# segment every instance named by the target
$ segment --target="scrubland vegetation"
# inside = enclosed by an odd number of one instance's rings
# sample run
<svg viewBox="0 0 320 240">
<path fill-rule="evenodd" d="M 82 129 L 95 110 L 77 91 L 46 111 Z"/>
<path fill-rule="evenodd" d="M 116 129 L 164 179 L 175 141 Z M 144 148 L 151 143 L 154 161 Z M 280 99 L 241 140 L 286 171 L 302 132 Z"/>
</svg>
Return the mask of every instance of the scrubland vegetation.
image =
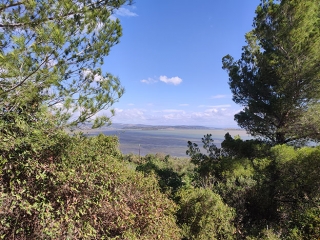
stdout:
<svg viewBox="0 0 320 240">
<path fill-rule="evenodd" d="M 226 135 L 222 150 L 214 147 L 209 135 L 203 138 L 208 150 L 207 154 L 200 153 L 197 147 L 189 143 L 189 158 L 174 158 L 160 154 L 141 157 L 134 155 L 123 155 L 119 152 L 117 138 L 101 135 L 89 138 L 81 135 L 69 136 L 63 130 L 48 131 L 48 122 L 43 126 L 39 121 L 27 126 L 21 121 L 12 123 L 20 141 L 13 141 L 13 137 L 1 143 L 1 187 L 0 201 L 1 235 L 5 239 L 126 239 L 316 239 L 320 237 L 319 199 L 320 180 L 319 176 L 320 164 L 320 147 L 295 148 L 291 146 L 281 145 L 274 146 L 254 140 L 243 141 Z"/>
<path fill-rule="evenodd" d="M 254 23 L 254 29 L 246 35 L 248 45 L 244 47 L 241 59 L 235 62 L 229 54 L 223 58 L 223 68 L 228 70 L 230 87 L 236 102 L 244 106 L 244 110 L 234 117 L 239 124 L 258 139 L 244 141 L 226 134 L 220 149 L 216 147 L 209 134 L 202 139 L 204 151 L 200 151 L 201 146 L 190 142 L 186 143 L 187 158 L 174 158 L 160 154 L 141 157 L 134 155 L 124 155 L 119 151 L 117 138 L 101 135 L 93 137 L 67 133 L 65 129 L 73 129 L 80 124 L 93 121 L 93 127 L 98 127 L 109 122 L 109 118 L 103 116 L 92 119 L 99 110 L 109 108 L 124 93 L 119 80 L 108 73 L 102 74 L 100 67 L 111 46 L 117 43 L 121 33 L 120 21 L 110 20 L 111 12 L 132 1 L 110 1 L 78 0 L 76 5 L 71 1 L 1 1 L 0 46 L 0 239 L 200 239 L 320 239 L 320 147 L 304 147 L 305 141 L 319 141 L 319 96 L 320 87 L 319 52 L 320 46 L 319 5 L 317 1 L 284 0 L 280 1 L 261 1 Z"/>
<path fill-rule="evenodd" d="M 144 172 L 146 176 L 156 175 L 162 192 L 164 193 L 179 206 L 175 216 L 182 233 L 183 239 L 316 239 L 320 238 L 319 198 L 320 180 L 319 176 L 320 164 L 320 147 L 307 147 L 297 148 L 285 145 L 274 145 L 255 140 L 244 141 L 226 134 L 222 149 L 215 148 L 210 135 L 203 137 L 204 145 L 208 151 L 207 154 L 200 153 L 199 148 L 190 143 L 188 152 L 191 159 L 177 159 L 161 155 L 148 155 L 139 160 L 137 156 L 125 156 L 126 161 L 137 164 L 136 170 Z"/>
</svg>

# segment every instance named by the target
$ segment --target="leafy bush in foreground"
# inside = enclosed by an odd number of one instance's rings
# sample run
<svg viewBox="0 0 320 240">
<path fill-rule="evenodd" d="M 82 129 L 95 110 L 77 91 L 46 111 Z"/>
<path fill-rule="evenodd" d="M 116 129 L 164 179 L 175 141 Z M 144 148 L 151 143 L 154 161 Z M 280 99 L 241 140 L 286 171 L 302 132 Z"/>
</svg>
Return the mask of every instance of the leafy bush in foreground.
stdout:
<svg viewBox="0 0 320 240">
<path fill-rule="evenodd" d="M 17 122 L 11 123 L 19 125 L 19 131 L 15 131 L 18 135 L 1 143 L 0 154 L 0 237 L 6 239 L 10 238 L 27 239 L 180 239 L 180 231 L 175 222 L 176 205 L 160 192 L 155 176 L 146 177 L 130 169 L 120 160 L 120 153 L 117 147 L 117 139 L 101 135 L 93 138 L 86 138 L 82 136 L 71 137 L 60 130 L 48 127 L 49 122 L 36 121 L 26 124 L 23 119 L 16 118 Z"/>
<path fill-rule="evenodd" d="M 214 193 L 210 189 L 196 188 L 182 188 L 177 194 L 178 202 L 180 209 L 178 212 L 178 221 L 183 231 L 184 239 L 202 240 L 227 239 L 234 239 L 235 228 L 233 226 L 232 222 L 234 217 L 234 213 L 233 209 L 224 204 L 219 195 Z"/>
</svg>

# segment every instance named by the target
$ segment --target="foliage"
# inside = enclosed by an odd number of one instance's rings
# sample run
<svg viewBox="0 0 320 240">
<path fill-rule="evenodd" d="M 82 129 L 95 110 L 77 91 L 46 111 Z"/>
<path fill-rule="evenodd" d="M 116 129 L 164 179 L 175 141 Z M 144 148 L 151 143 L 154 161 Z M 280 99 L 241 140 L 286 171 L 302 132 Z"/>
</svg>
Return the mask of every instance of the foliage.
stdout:
<svg viewBox="0 0 320 240">
<path fill-rule="evenodd" d="M 169 168 L 172 168 L 174 172 L 178 173 L 181 176 L 192 174 L 194 169 L 194 164 L 192 164 L 189 158 L 185 157 L 172 157 L 172 156 L 161 153 L 151 154 L 147 154 L 146 156 L 142 157 L 131 153 L 123 156 L 124 160 L 132 163 L 138 165 L 144 164 L 148 162 L 149 161 L 155 161 L 159 163 L 163 167 L 165 166 Z"/>
<path fill-rule="evenodd" d="M 210 239 L 233 239 L 235 230 L 232 224 L 234 213 L 232 209 L 225 204 L 219 196 L 208 189 L 198 188 L 183 188 L 177 193 L 178 203 L 180 207 L 178 214 L 178 223 L 180 224 L 183 231 L 184 239 L 197 239 L 201 240 Z"/>
<path fill-rule="evenodd" d="M 221 150 L 216 147 L 212 138 L 212 134 L 207 134 L 202 138 L 203 148 L 207 154 L 202 153 L 201 150 L 197 144 L 192 142 L 188 141 L 188 149 L 185 153 L 191 157 L 191 162 L 196 165 L 195 172 L 199 175 L 196 177 L 198 181 L 198 185 L 205 188 L 213 185 L 221 176 L 219 175 L 220 171 L 219 170 L 221 157 Z"/>
<path fill-rule="evenodd" d="M 264 240 L 279 240 L 282 238 L 278 235 L 280 234 L 275 233 L 273 229 L 266 229 L 262 230 L 258 237 L 254 237 L 250 236 L 245 239 L 248 240 L 257 240 L 255 239 Z"/>
<path fill-rule="evenodd" d="M 44 104 L 50 108 L 51 113 L 55 113 L 60 120 L 59 125 L 67 122 L 72 125 L 91 121 L 93 116 L 100 110 L 109 108 L 122 96 L 123 91 L 118 78 L 113 76 L 109 73 L 102 73 L 100 67 L 103 63 L 103 59 L 109 52 L 111 47 L 119 42 L 122 31 L 119 21 L 110 19 L 112 13 L 126 3 L 130 4 L 132 0 L 76 0 L 48 0 L 12 1 L 0 0 L 0 63 L 1 67 L 0 76 L 0 114 L 5 115 L 10 112 L 20 113 L 21 108 L 30 111 L 33 106 Z M 101 116 L 95 118 L 93 127 L 98 127 L 109 121 L 109 117 Z M 115 112 L 111 111 L 111 115 Z"/>
<path fill-rule="evenodd" d="M 111 16 L 114 11 L 132 0 L 76 0 L 64 0 L 16 1 L 0 1 L 0 140 L 0 239 L 180 239 L 180 230 L 176 224 L 175 213 L 178 207 L 160 191 L 157 179 L 152 174 L 146 176 L 132 169 L 123 162 L 116 138 L 101 136 L 87 138 L 82 135 L 70 136 L 62 129 L 67 126 L 74 126 L 94 120 L 92 127 L 98 127 L 110 121 L 108 117 L 97 115 L 98 111 L 109 108 L 124 93 L 118 79 L 108 73 L 103 74 L 100 68 L 111 47 L 119 42 L 122 32 L 119 20 L 112 20 Z"/>
<path fill-rule="evenodd" d="M 223 142 L 221 144 L 222 151 L 224 156 L 226 157 L 237 158 L 239 159 L 244 158 L 253 159 L 258 158 L 265 157 L 270 155 L 270 151 L 271 145 L 263 141 L 262 141 L 255 139 L 246 140 L 244 141 L 239 137 L 232 138 L 232 136 L 228 133 L 226 133 L 224 137 L 225 138 Z"/>
<path fill-rule="evenodd" d="M 69 140 L 69 136 L 59 129 L 55 129 L 54 122 L 49 119 L 44 112 L 39 112 L 34 116 L 38 119 L 46 119 L 43 121 L 26 119 L 27 115 L 23 114 L 19 117 L 12 118 L 6 114 L 6 122 L 0 119 L 2 140 L 0 150 L 0 183 L 1 187 L 0 196 L 0 234 L 1 238 L 25 238 L 28 236 L 34 236 L 35 232 L 41 231 L 41 223 L 37 219 L 45 216 L 47 211 L 52 210 L 51 204 L 47 202 L 47 198 L 50 198 L 51 192 L 56 183 L 56 178 L 53 173 L 57 165 L 61 160 L 61 156 L 64 152 Z M 52 225 L 53 231 L 56 226 Z"/>
<path fill-rule="evenodd" d="M 153 155 L 148 155 L 144 157 L 145 161 L 145 163 L 138 166 L 136 167 L 137 171 L 140 171 L 148 175 L 152 173 L 156 174 L 158 178 L 159 185 L 162 190 L 162 192 L 167 193 L 171 195 L 179 189 L 183 184 L 181 176 L 177 173 L 169 166 L 168 161 L 168 154 L 166 157 L 163 162 L 160 160 Z"/>
<path fill-rule="evenodd" d="M 141 156 L 133 154 L 134 153 L 129 153 L 131 154 L 127 154 L 123 155 L 123 160 L 128 162 L 131 163 L 136 166 L 137 165 L 143 162 L 143 159 L 142 161 Z"/>
<path fill-rule="evenodd" d="M 121 35 L 121 28 L 118 20 L 113 21 L 110 17 L 113 11 L 132 0 L 73 0 L 6 1 L 2 0 L 0 7 L 0 239 L 182 239 L 294 239 L 320 239 L 320 177 L 320 147 L 308 147 L 298 148 L 276 144 L 319 138 L 319 33 L 319 4 L 315 1 L 283 0 L 279 1 L 263 0 L 257 10 L 253 30 L 246 35 L 248 45 L 243 48 L 242 58 L 237 62 L 227 55 L 223 60 L 224 68 L 229 72 L 230 86 L 234 96 L 234 101 L 245 106 L 244 110 L 235 116 L 238 124 L 262 139 L 244 141 L 227 133 L 220 149 L 215 146 L 211 134 L 202 137 L 203 151 L 197 144 L 189 142 L 187 153 L 191 159 L 178 159 L 163 155 L 123 156 L 118 148 L 118 139 L 101 135 L 89 139 L 81 134 L 70 136 L 62 128 L 69 124 L 73 126 L 92 120 L 99 110 L 110 107 L 124 93 L 119 80 L 108 73 L 103 74 L 100 68 L 111 47 L 118 42 Z M 97 117 L 92 127 L 98 127 L 109 121 L 108 117 Z"/>
<path fill-rule="evenodd" d="M 320 147 L 311 147 L 295 148 L 291 146 L 283 145 L 272 146 L 264 142 L 256 140 L 244 141 L 237 137 L 233 138 L 227 133 L 222 144 L 223 149 L 211 148 L 216 152 L 220 152 L 219 156 L 210 153 L 206 155 L 200 152 L 199 147 L 189 142 L 188 146 L 193 148 L 188 152 L 194 153 L 191 157 L 195 156 L 196 162 L 194 183 L 200 187 L 204 176 L 209 176 L 213 181 L 205 186 L 207 190 L 219 195 L 226 204 L 234 209 L 236 214 L 233 221 L 236 228 L 236 239 L 243 239 L 247 237 L 254 239 L 319 239 L 319 219 L 320 179 L 318 174 L 320 167 Z"/>
<path fill-rule="evenodd" d="M 1 172 L 0 213 L 0 231 L 2 238 L 37 239 L 119 239 L 179 239 L 180 231 L 175 223 L 175 217 L 176 205 L 159 191 L 157 180 L 152 176 L 146 177 L 130 169 L 120 160 L 120 153 L 117 147 L 117 139 L 103 136 L 88 138 L 81 136 L 70 137 L 62 131 L 55 131 L 46 139 L 44 131 L 39 127 L 40 123 L 36 123 L 34 131 L 29 127 L 24 141 L 19 146 L 17 142 L 4 144 L 1 153 Z"/>
<path fill-rule="evenodd" d="M 244 110 L 234 116 L 240 127 L 245 128 L 252 136 L 260 136 L 274 143 L 284 143 L 304 139 L 319 139 L 319 120 L 318 116 L 320 89 L 319 80 L 320 76 L 319 65 L 320 34 L 319 19 L 320 6 L 317 1 L 309 0 L 305 1 L 293 0 L 283 0 L 279 1 L 267 0 L 262 0 L 256 11 L 256 16 L 254 20 L 254 29 L 246 34 L 247 45 L 243 47 L 243 52 L 240 60 L 236 61 L 229 55 L 223 57 L 223 68 L 229 73 L 229 82 L 234 101 L 244 106 Z"/>
<path fill-rule="evenodd" d="M 191 161 L 196 164 L 195 173 L 194 184 L 208 189 L 221 196 L 224 202 L 235 209 L 236 213 L 234 220 L 235 226 L 237 230 L 236 233 L 239 238 L 243 235 L 244 227 L 249 216 L 246 204 L 247 205 L 248 200 L 252 194 L 252 188 L 253 190 L 257 182 L 253 179 L 254 171 L 252 161 L 248 159 L 256 155 L 260 155 L 259 141 L 257 142 L 251 140 L 247 141 L 243 141 L 239 138 L 234 139 L 227 133 L 224 140 L 221 145 L 225 147 L 225 148 L 218 149 L 214 144 L 210 134 L 205 136 L 202 138 L 203 146 L 207 153 L 207 155 L 202 153 L 198 145 L 190 142 L 188 142 L 189 149 L 186 153 L 191 155 Z"/>
<path fill-rule="evenodd" d="M 316 239 L 320 237 L 319 233 L 320 223 L 319 218 L 320 180 L 319 176 L 320 164 L 320 147 L 312 148 L 305 147 L 296 150 L 292 147 L 284 146 L 278 146 L 272 149 L 274 153 L 275 174 L 276 176 L 274 186 L 274 195 L 277 205 L 277 210 L 280 223 L 284 225 L 288 229 L 299 229 L 299 231 L 303 237 L 302 239 Z"/>
<path fill-rule="evenodd" d="M 149 154 L 141 158 L 140 162 L 141 163 L 137 165 L 136 170 L 142 172 L 146 175 L 155 174 L 162 192 L 167 194 L 170 198 L 175 199 L 175 194 L 181 187 L 186 186 L 190 186 L 193 178 L 194 170 L 194 165 L 190 163 L 190 160 L 183 158 L 171 157 L 168 155 L 158 154 Z M 130 156 L 131 160 L 135 157 Z"/>
<path fill-rule="evenodd" d="M 88 183 L 88 179 L 92 174 L 92 189 L 88 189 L 88 184 L 85 184 L 81 190 L 87 192 L 88 196 L 83 198 L 84 204 L 88 199 L 90 195 L 95 201 L 100 193 L 102 200 L 101 205 L 96 212 L 88 212 L 88 216 L 91 218 L 95 216 L 101 219 L 99 229 L 103 230 L 105 235 L 114 237 L 119 236 L 123 238 L 129 233 L 137 239 L 177 239 L 179 235 L 179 231 L 175 226 L 175 220 L 174 216 L 175 208 L 175 204 L 169 200 L 159 191 L 156 179 L 153 176 L 147 177 L 128 169 L 121 162 L 106 160 L 110 154 L 104 151 L 109 147 L 103 143 L 104 136 L 100 135 L 95 139 L 90 139 L 89 142 L 83 142 L 88 148 L 84 147 L 75 156 L 70 152 L 69 158 L 66 158 L 67 170 L 71 165 L 77 175 L 79 175 L 79 181 L 71 185 L 77 186 L 81 180 Z M 74 201 L 75 210 L 79 209 L 75 206 L 82 206 L 78 201 Z M 100 188 L 105 185 L 107 191 L 101 192 Z M 91 158 L 90 154 L 99 161 L 101 157 L 102 163 Z M 67 176 L 71 182 L 76 178 Z M 68 171 L 64 170 L 62 173 L 68 175 Z M 81 170 L 88 164 L 86 171 Z M 71 157 L 75 162 L 70 161 Z M 82 172 L 87 174 L 78 174 Z"/>
<path fill-rule="evenodd" d="M 216 193 L 220 195 L 223 200 L 226 204 L 234 209 L 236 214 L 234 220 L 234 224 L 237 230 L 236 233 L 238 238 L 240 238 L 247 233 L 245 228 L 253 225 L 249 223 L 252 217 L 248 209 L 248 204 L 253 196 L 254 190 L 256 186 L 257 182 L 254 178 L 254 170 L 251 163 L 248 159 L 238 160 L 224 159 L 223 169 L 221 173 L 223 178 L 217 182 L 215 186 L 213 186 L 211 190 Z"/>
<path fill-rule="evenodd" d="M 237 237 L 244 238 L 250 235 L 254 238 L 265 239 L 318 239 L 319 225 L 318 217 L 319 203 L 319 183 L 318 168 L 320 155 L 319 148 L 295 148 L 279 144 L 289 143 L 299 147 L 308 140 L 319 141 L 319 106 L 320 88 L 319 81 L 320 77 L 319 64 L 320 35 L 319 20 L 320 6 L 317 1 L 279 0 L 261 0 L 261 4 L 257 8 L 252 31 L 246 34 L 247 45 L 243 47 L 242 58 L 236 62 L 229 54 L 223 58 L 223 68 L 229 73 L 229 82 L 234 101 L 244 106 L 244 110 L 235 115 L 235 120 L 252 135 L 261 138 L 257 140 L 242 141 L 241 139 L 234 139 L 227 134 L 222 145 L 222 153 L 219 166 L 214 166 L 213 174 L 222 176 L 211 189 L 220 194 L 226 203 L 235 208 L 237 213 L 236 222 L 237 232 L 242 232 Z"/>
</svg>

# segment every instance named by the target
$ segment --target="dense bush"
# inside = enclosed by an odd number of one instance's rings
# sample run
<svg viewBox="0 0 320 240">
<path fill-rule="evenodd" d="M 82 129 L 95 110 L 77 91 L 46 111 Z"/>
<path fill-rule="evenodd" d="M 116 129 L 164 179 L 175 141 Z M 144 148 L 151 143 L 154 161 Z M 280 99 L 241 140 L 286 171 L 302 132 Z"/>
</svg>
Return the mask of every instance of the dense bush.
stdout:
<svg viewBox="0 0 320 240">
<path fill-rule="evenodd" d="M 121 161 L 116 138 L 101 135 L 96 137 L 87 138 L 80 135 L 72 137 L 60 130 L 47 131 L 49 123 L 34 122 L 34 126 L 21 121 L 19 136 L 1 143 L 0 174 L 1 187 L 0 196 L 0 236 L 5 239 L 11 238 L 28 239 L 149 239 L 180 239 L 180 231 L 175 222 L 176 205 L 160 192 L 157 180 L 151 175 L 147 177 L 127 167 L 125 163 Z"/>
<path fill-rule="evenodd" d="M 86 137 L 80 134 L 72 136 L 66 134 L 46 111 L 41 109 L 32 115 L 22 114 L 8 114 L 0 120 L 1 127 L 0 156 L 0 237 L 4 239 L 182 239 L 318 239 L 320 230 L 319 206 L 320 194 L 320 147 L 310 147 L 296 148 L 285 145 L 269 146 L 262 142 L 234 139 L 227 136 L 222 149 L 215 148 L 209 136 L 204 138 L 209 154 L 200 154 L 200 150 L 190 143 L 194 154 L 191 159 L 180 159 L 158 154 L 138 158 L 134 156 L 123 156 L 119 150 L 117 138 L 101 135 L 94 137 Z"/>
<path fill-rule="evenodd" d="M 278 220 L 282 229 L 286 229 L 285 234 L 292 234 L 302 236 L 301 239 L 320 239 L 320 179 L 319 175 L 320 169 L 320 147 L 306 147 L 295 149 L 291 146 L 280 145 L 273 148 L 273 177 L 274 197 L 277 208 L 277 213 Z M 268 186 L 272 185 L 267 182 Z"/>
<path fill-rule="evenodd" d="M 201 153 L 199 147 L 191 143 L 188 144 L 192 162 L 196 164 L 193 184 L 197 186 L 204 186 L 220 196 L 225 204 L 235 209 L 236 215 L 234 219 L 234 224 L 236 228 L 236 238 L 241 239 L 249 238 L 276 239 L 318 239 L 320 230 L 319 221 L 320 179 L 319 175 L 320 165 L 320 147 L 311 147 L 295 148 L 291 146 L 281 145 L 271 146 L 261 141 L 244 141 L 239 138 L 234 139 L 227 133 L 221 149 L 215 148 L 209 134 L 203 138 L 204 147 L 208 154 Z"/>
<path fill-rule="evenodd" d="M 154 173 L 157 177 L 159 185 L 162 191 L 162 192 L 166 193 L 170 196 L 173 196 L 176 191 L 181 187 L 184 185 L 183 178 L 184 175 L 179 173 L 173 169 L 172 164 L 172 162 L 169 162 L 169 155 L 165 156 L 166 157 L 159 156 L 159 154 L 155 155 L 149 154 L 150 155 L 146 155 L 143 159 L 143 163 L 137 166 L 136 170 L 145 173 L 143 174 L 149 175 L 150 173 Z"/>
<path fill-rule="evenodd" d="M 35 237 L 39 238 L 43 238 L 42 233 L 49 237 L 51 233 L 44 229 L 43 222 L 50 218 L 50 213 L 56 210 L 50 201 L 54 198 L 54 193 L 59 185 L 59 181 L 56 175 L 57 168 L 61 162 L 61 156 L 65 153 L 70 137 L 61 130 L 56 128 L 54 123 L 45 113 L 41 111 L 32 115 L 25 114 L 22 110 L 20 114 L 12 113 L 8 113 L 0 118 L 1 129 L 0 134 L 2 140 L 0 143 L 0 237 L 6 239 L 15 238 L 22 239 Z M 53 232 L 58 231 L 53 224 L 51 227 Z"/>
<path fill-rule="evenodd" d="M 212 240 L 217 239 L 233 239 L 235 236 L 235 229 L 232 223 L 234 217 L 234 213 L 233 209 L 224 204 L 220 196 L 208 189 L 198 188 L 183 188 L 177 193 L 178 203 L 180 207 L 178 214 L 178 221 L 183 231 L 184 239 Z"/>
</svg>

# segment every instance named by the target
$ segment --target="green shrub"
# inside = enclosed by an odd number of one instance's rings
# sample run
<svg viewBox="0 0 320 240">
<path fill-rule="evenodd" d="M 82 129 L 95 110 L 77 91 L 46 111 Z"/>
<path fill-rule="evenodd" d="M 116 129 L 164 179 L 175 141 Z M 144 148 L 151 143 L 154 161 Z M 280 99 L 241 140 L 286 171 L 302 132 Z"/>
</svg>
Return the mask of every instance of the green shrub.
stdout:
<svg viewBox="0 0 320 240">
<path fill-rule="evenodd" d="M 151 154 L 144 157 L 144 163 L 137 166 L 136 170 L 142 172 L 146 175 L 155 174 L 157 177 L 159 185 L 163 193 L 167 193 L 171 197 L 183 184 L 181 176 L 176 172 L 172 169 L 171 165 L 168 161 L 169 156 L 166 157 L 162 159 L 157 155 L 153 155 Z"/>
<path fill-rule="evenodd" d="M 234 213 L 233 209 L 224 204 L 220 196 L 208 189 L 198 188 L 183 188 L 177 193 L 178 203 L 180 208 L 178 212 L 178 222 L 183 231 L 184 239 L 196 240 L 197 239 L 201 240 L 228 239 L 234 239 L 235 229 L 232 223 L 234 217 Z"/>
<path fill-rule="evenodd" d="M 0 237 L 4 239 L 145 239 L 180 239 L 180 231 L 176 224 L 175 213 L 177 209 L 175 204 L 160 192 L 157 180 L 153 175 L 147 177 L 129 168 L 121 159 L 121 155 L 118 149 L 116 138 L 101 135 L 96 137 L 88 138 L 80 135 L 71 137 L 62 131 L 49 126 L 49 122 L 36 122 L 27 124 L 21 120 L 19 131 L 11 131 L 16 136 L 1 144 L 0 154 Z M 2 136 L 10 139 L 10 135 L 2 132 Z"/>
</svg>

